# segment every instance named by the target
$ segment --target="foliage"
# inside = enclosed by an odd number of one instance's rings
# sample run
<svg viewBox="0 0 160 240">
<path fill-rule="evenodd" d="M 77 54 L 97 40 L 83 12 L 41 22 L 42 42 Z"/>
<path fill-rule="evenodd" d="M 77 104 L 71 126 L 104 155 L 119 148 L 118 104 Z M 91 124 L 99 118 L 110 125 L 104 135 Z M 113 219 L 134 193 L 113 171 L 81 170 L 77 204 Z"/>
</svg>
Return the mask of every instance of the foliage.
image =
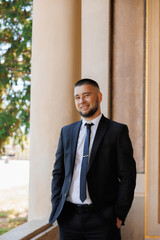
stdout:
<svg viewBox="0 0 160 240">
<path fill-rule="evenodd" d="M 28 135 L 29 129 L 30 98 L 31 64 L 31 45 L 32 23 L 32 4 L 33 0 L 0 0 L 0 12 L 1 16 L 0 25 L 0 51 L 1 55 L 0 64 L 0 152 L 2 152 L 3 147 L 6 142 L 10 137 L 14 137 L 15 143 L 21 144 L 23 146 L 24 135 Z"/>
<path fill-rule="evenodd" d="M 14 213 L 15 215 L 15 211 L 13 210 L 8 210 L 6 211 L 0 211 L 0 218 L 8 218 L 9 215 Z"/>
<path fill-rule="evenodd" d="M 16 210 L 9 210 L 5 211 L 0 211 L 0 235 L 1 235 L 20 225 L 26 222 L 27 222 L 27 216 L 25 217 L 19 217 L 20 213 L 16 212 L 14 211 Z"/>
</svg>

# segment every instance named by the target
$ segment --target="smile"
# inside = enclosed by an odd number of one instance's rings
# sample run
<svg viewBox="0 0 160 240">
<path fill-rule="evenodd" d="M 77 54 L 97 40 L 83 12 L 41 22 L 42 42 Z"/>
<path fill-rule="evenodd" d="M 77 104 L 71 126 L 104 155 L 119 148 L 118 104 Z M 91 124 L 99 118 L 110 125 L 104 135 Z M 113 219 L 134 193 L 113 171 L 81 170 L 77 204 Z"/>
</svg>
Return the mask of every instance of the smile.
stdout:
<svg viewBox="0 0 160 240">
<path fill-rule="evenodd" d="M 83 106 L 82 105 L 81 110 L 86 110 L 89 106 L 89 105 L 85 106 Z"/>
</svg>

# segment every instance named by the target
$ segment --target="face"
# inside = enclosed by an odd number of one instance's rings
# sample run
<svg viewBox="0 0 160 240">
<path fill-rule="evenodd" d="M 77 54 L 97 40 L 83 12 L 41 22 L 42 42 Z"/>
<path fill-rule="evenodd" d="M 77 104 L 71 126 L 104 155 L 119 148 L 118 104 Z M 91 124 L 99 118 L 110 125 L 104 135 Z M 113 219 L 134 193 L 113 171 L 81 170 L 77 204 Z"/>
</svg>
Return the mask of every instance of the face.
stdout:
<svg viewBox="0 0 160 240">
<path fill-rule="evenodd" d="M 76 108 L 80 115 L 84 117 L 85 119 L 90 120 L 91 120 L 97 117 L 101 112 L 100 107 L 100 103 L 102 100 L 102 95 L 97 88 L 91 85 L 86 85 L 88 84 L 80 86 L 75 87 L 74 93 L 75 103 Z"/>
</svg>

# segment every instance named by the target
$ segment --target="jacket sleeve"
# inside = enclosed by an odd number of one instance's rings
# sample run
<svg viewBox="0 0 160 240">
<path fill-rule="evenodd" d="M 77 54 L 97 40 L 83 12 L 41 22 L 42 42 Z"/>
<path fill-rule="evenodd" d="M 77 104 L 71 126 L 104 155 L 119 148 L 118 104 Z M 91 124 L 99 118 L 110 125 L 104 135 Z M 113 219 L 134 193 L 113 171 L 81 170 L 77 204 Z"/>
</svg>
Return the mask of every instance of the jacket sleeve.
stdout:
<svg viewBox="0 0 160 240">
<path fill-rule="evenodd" d="M 52 174 L 51 192 L 52 210 L 55 206 L 56 209 L 56 206 L 59 202 L 61 190 L 63 184 L 64 178 L 64 153 L 63 142 L 63 138 L 62 134 L 63 130 L 62 128 L 60 136 L 57 150 L 56 154 L 56 158 L 53 171 Z"/>
<path fill-rule="evenodd" d="M 136 183 L 136 166 L 135 161 L 133 157 L 133 150 L 130 138 L 129 139 L 128 127 L 125 125 L 123 125 L 119 134 L 117 142 L 117 167 L 119 183 L 118 186 L 118 192 L 116 206 L 115 205 L 116 210 L 116 214 L 119 219 L 124 223 L 126 217 L 131 206 L 133 199 L 134 195 L 134 191 Z"/>
</svg>

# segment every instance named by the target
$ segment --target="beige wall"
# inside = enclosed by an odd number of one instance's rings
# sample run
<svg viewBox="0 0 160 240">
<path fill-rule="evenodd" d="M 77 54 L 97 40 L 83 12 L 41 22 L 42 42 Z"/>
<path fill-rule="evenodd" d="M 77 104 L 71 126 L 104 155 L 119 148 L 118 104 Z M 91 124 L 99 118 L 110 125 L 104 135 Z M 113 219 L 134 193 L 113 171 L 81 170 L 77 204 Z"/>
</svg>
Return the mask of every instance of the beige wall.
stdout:
<svg viewBox="0 0 160 240">
<path fill-rule="evenodd" d="M 128 216 L 125 225 L 127 226 L 121 227 L 122 237 L 123 240 L 144 240 L 144 197 L 135 197 L 133 204 Z"/>
<path fill-rule="evenodd" d="M 160 4 L 160 0 L 148 0 L 147 3 L 147 51 L 147 90 L 146 107 L 147 111 L 146 120 L 147 125 L 146 126 L 146 180 L 146 195 L 145 218 L 145 235 L 146 239 L 151 239 L 155 238 L 160 239 L 160 223 L 158 223 L 158 205 L 160 204 L 158 201 L 158 178 L 160 173 L 159 170 L 159 158 L 160 160 L 159 142 L 160 138 L 159 133 L 159 117 L 160 119 L 159 111 L 159 107 L 160 100 L 159 96 L 160 94 L 159 90 L 160 88 L 159 81 L 160 73 L 159 69 L 160 61 L 159 62 L 160 56 Z"/>
<path fill-rule="evenodd" d="M 134 1 L 126 0 L 117 0 L 112 3 L 114 9 L 112 13 L 113 17 L 113 28 L 111 38 L 112 43 L 111 56 L 112 61 L 111 63 L 112 75 L 111 73 L 112 90 L 111 88 L 112 94 L 111 104 L 112 110 L 112 119 L 114 120 L 128 124 L 130 136 L 134 147 L 134 155 L 136 162 L 138 172 L 144 173 L 144 134 L 144 130 L 145 126 L 144 120 L 145 106 L 145 102 L 144 98 L 145 94 L 145 80 L 144 82 L 145 71 L 144 67 L 145 61 L 145 32 L 144 25 L 145 17 L 144 0 L 132 0 Z M 126 14 L 122 14 L 123 11 Z"/>
<path fill-rule="evenodd" d="M 116 121 L 122 122 L 127 124 L 129 128 L 129 132 L 133 145 L 134 153 L 134 157 L 136 161 L 137 169 L 137 183 L 133 205 L 126 220 L 126 227 L 122 227 L 122 236 L 124 240 L 136 240 L 134 239 L 143 240 L 144 238 L 144 231 L 145 195 L 145 178 L 144 161 L 145 161 L 143 153 L 144 149 L 144 137 L 145 135 L 144 130 L 145 126 L 144 119 L 144 110 L 145 106 L 144 95 L 145 86 L 144 79 L 145 72 L 144 71 L 144 47 L 145 49 L 144 40 L 144 20 L 145 12 L 143 0 L 132 0 L 134 1 L 126 0 L 117 0 L 112 2 L 112 11 L 111 15 L 112 23 L 111 40 L 110 44 L 111 52 L 111 63 L 110 61 L 111 69 L 110 75 L 111 83 L 111 111 L 112 119 Z M 137 219 L 137 214 L 138 216 L 138 222 Z"/>
</svg>

